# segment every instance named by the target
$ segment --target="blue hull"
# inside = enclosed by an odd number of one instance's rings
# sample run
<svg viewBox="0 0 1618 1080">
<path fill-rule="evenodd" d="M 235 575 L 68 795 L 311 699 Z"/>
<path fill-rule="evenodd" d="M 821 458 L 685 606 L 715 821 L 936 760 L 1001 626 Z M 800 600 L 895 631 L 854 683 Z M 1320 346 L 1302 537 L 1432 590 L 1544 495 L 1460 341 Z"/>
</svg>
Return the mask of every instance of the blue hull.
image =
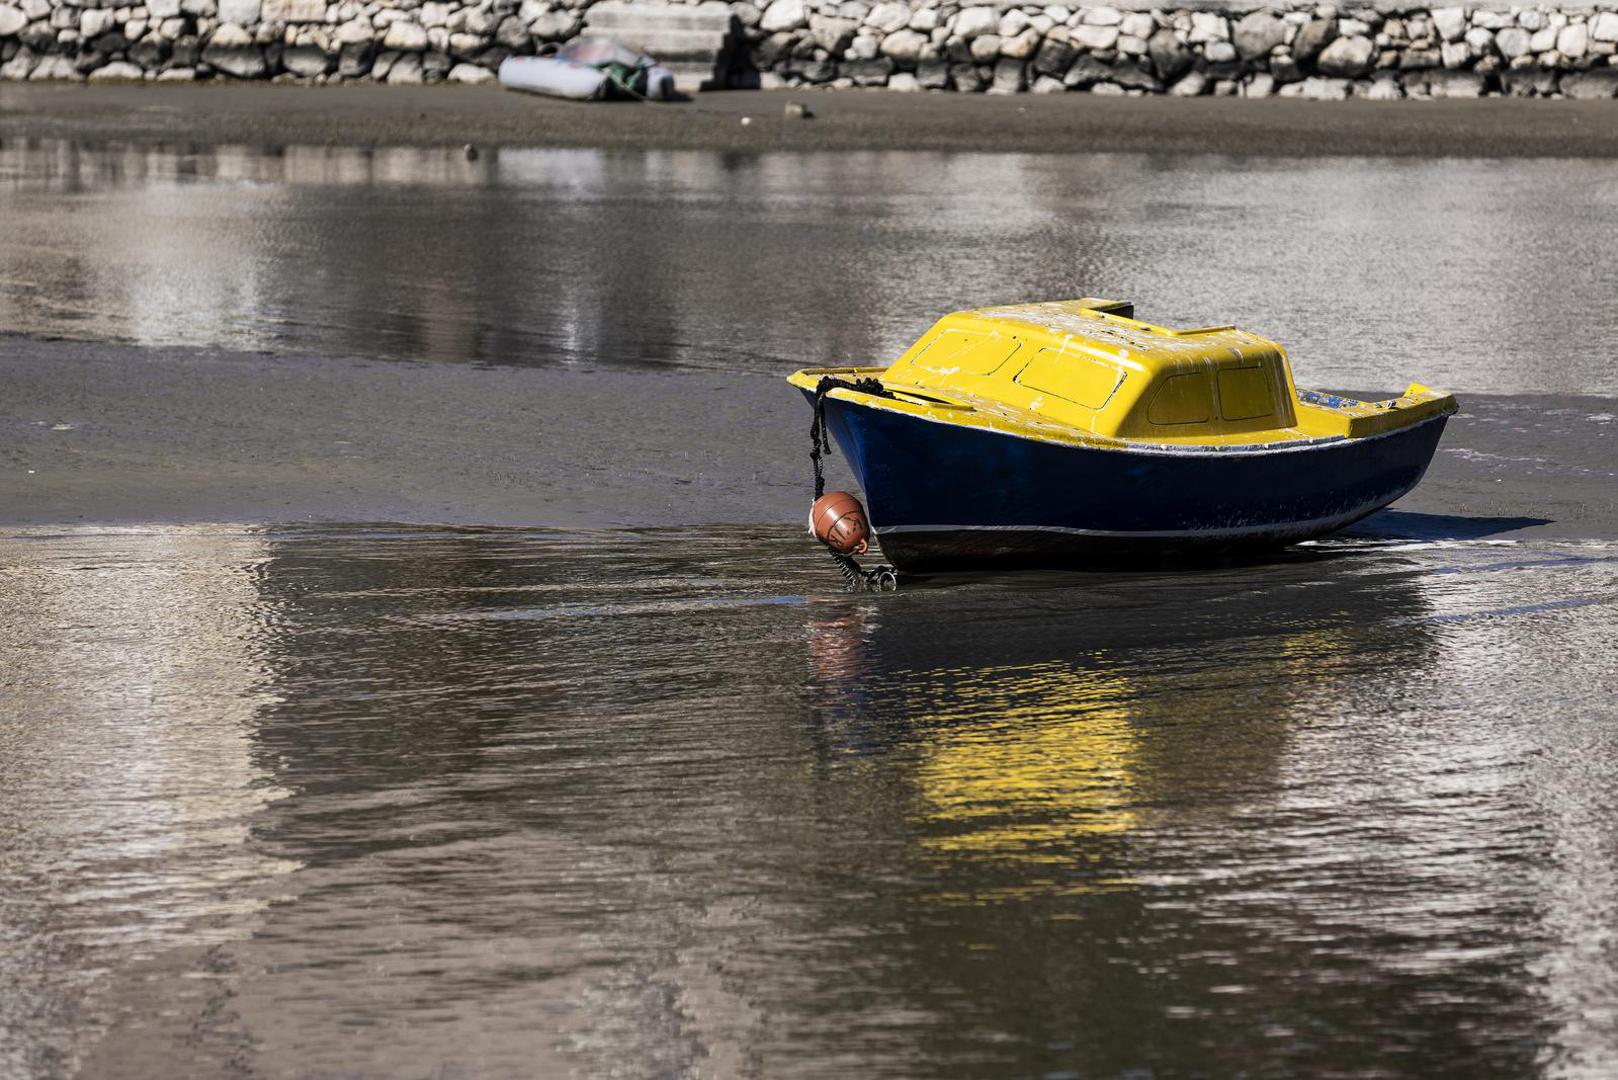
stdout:
<svg viewBox="0 0 1618 1080">
<path fill-rule="evenodd" d="M 1390 504 L 1416 486 L 1431 460 L 1448 417 L 1439 416 L 1384 435 L 1268 449 L 1108 449 L 1063 445 L 943 423 L 827 397 L 824 404 L 828 426 L 865 493 L 870 519 L 885 555 L 899 570 L 921 571 L 1000 566 L 1069 566 L 1097 560 L 1207 554 L 1285 545 L 1329 533 Z"/>
</svg>

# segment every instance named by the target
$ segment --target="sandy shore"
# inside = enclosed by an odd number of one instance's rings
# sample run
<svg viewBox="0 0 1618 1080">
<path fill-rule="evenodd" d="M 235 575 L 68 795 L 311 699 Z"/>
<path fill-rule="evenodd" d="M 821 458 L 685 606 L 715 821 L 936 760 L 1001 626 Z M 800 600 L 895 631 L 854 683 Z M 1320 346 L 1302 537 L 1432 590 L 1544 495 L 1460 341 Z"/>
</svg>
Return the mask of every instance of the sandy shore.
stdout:
<svg viewBox="0 0 1618 1080">
<path fill-rule="evenodd" d="M 1270 99 L 931 94 L 817 90 L 730 92 L 665 106 L 569 103 L 481 87 L 305 86 L 228 84 L 102 85 L 0 83 L 0 138 L 66 138 L 91 142 L 353 146 L 450 144 L 773 150 L 907 149 L 1060 152 L 1213 152 L 1243 155 L 1535 156 L 1618 157 L 1618 107 L 1613 102 L 1505 99 L 1337 103 Z M 814 119 L 786 120 L 782 111 L 787 100 L 809 103 Z"/>
</svg>

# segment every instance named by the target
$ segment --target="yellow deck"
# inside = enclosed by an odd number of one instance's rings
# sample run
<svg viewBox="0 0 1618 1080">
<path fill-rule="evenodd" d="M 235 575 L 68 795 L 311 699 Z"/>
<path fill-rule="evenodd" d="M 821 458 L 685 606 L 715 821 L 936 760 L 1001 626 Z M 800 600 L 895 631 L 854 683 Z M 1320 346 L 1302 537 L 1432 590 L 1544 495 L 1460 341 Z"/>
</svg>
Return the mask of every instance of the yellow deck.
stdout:
<svg viewBox="0 0 1618 1080">
<path fill-rule="evenodd" d="M 793 385 L 812 391 L 821 377 L 878 378 L 894 399 L 838 388 L 833 395 L 945 422 L 992 429 L 1053 441 L 1108 445 L 1237 446 L 1335 438 L 1364 438 L 1457 410 L 1453 395 L 1414 383 L 1398 398 L 1371 403 L 1296 390 L 1285 351 L 1276 343 L 1228 325 L 1176 331 L 1134 319 L 1130 304 L 1095 298 L 977 309 L 944 316 L 889 367 L 804 369 L 789 378 Z"/>
</svg>

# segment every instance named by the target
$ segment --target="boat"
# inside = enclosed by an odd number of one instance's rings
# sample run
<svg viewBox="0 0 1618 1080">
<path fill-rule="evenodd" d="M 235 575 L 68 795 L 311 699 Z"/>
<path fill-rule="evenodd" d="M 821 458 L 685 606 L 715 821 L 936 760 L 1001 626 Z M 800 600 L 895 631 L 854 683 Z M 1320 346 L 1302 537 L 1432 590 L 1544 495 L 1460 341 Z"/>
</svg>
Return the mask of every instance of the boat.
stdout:
<svg viewBox="0 0 1618 1080">
<path fill-rule="evenodd" d="M 1295 387 L 1286 351 L 1274 342 L 1230 325 L 1174 330 L 1137 320 L 1130 303 L 1092 298 L 982 308 L 946 315 L 889 366 L 808 368 L 790 375 L 845 456 L 868 504 L 869 525 L 886 558 L 906 573 L 1018 566 L 1065 567 L 1105 560 L 1197 556 L 1288 545 L 1322 536 L 1380 510 L 1412 490 L 1424 475 L 1457 402 L 1447 391 L 1413 383 L 1399 397 L 1371 402 Z"/>
</svg>

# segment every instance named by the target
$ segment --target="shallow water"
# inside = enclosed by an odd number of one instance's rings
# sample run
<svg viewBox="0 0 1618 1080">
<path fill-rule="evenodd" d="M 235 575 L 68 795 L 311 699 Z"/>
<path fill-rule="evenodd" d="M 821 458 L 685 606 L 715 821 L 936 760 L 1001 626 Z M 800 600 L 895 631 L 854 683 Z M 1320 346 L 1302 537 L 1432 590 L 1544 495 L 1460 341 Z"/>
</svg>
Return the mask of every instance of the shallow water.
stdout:
<svg viewBox="0 0 1618 1080">
<path fill-rule="evenodd" d="M 0 359 L 30 372 L 28 412 L 0 408 L 0 467 L 28 475 L 20 521 L 101 508 L 261 520 L 316 489 L 320 516 L 370 490 L 342 470 L 353 425 L 380 447 L 386 490 L 418 514 L 497 505 L 507 521 L 585 503 L 606 522 L 702 515 L 742 524 L 603 532 L 378 526 L 82 526 L 0 531 L 0 1077 L 960 1076 L 1225 1075 L 1609 1076 L 1618 1071 L 1618 707 L 1618 576 L 1608 442 L 1618 370 L 1594 344 L 1613 339 L 1618 164 L 1602 162 L 915 154 L 759 154 L 375 150 L 112 147 L 6 140 L 0 166 Z M 1414 376 L 1470 394 L 1581 393 L 1590 397 L 1472 397 L 1414 507 L 1259 563 L 1205 569 L 908 579 L 897 595 L 851 597 L 798 530 L 745 523 L 787 517 L 775 449 L 764 380 L 540 372 L 329 362 L 335 355 L 508 366 L 759 371 L 893 355 L 936 313 L 968 304 L 1089 293 L 1123 296 L 1166 323 L 1240 322 L 1286 343 L 1306 385 L 1397 390 Z M 683 394 L 709 408 L 707 432 L 752 425 L 709 453 L 683 422 Z M 146 350 L 40 349 L 39 335 L 134 341 Z M 608 441 L 593 411 L 617 400 L 634 437 Z M 144 377 L 100 396 L 84 387 L 126 361 Z M 455 472 L 462 428 L 496 443 Z M 212 503 L 198 472 L 260 497 Z M 61 381 L 37 378 L 38 356 L 61 360 Z M 698 497 L 668 497 L 695 470 Z"/>
<path fill-rule="evenodd" d="M 0 327 L 31 333 L 187 345 L 512 365 L 669 365 L 755 372 L 892 358 L 944 311 L 990 303 L 1103 294 L 1137 301 L 1141 315 L 1174 326 L 1234 322 L 1284 343 L 1304 385 L 1399 391 L 1413 378 L 1465 392 L 1618 394 L 1618 371 L 1599 344 L 1618 335 L 1618 275 L 1608 245 L 1618 226 L 1618 163 L 1607 161 L 986 154 L 618 152 L 594 150 L 491 150 L 469 163 L 458 150 L 111 146 L 8 139 L 0 149 L 7 238 L 0 246 Z"/>
<path fill-rule="evenodd" d="M 1615 956 L 1618 546 L 1586 542 L 1514 543 L 1421 515 L 1386 514 L 1359 531 L 1268 563 L 1211 570 L 940 579 L 874 598 L 835 594 L 835 572 L 793 532 L 741 528 L 597 533 L 344 527 L 23 531 L 0 538 L 0 836 L 0 1073 L 155 1076 L 856 1075 L 1609 1075 L 1618 1065 Z"/>
</svg>

